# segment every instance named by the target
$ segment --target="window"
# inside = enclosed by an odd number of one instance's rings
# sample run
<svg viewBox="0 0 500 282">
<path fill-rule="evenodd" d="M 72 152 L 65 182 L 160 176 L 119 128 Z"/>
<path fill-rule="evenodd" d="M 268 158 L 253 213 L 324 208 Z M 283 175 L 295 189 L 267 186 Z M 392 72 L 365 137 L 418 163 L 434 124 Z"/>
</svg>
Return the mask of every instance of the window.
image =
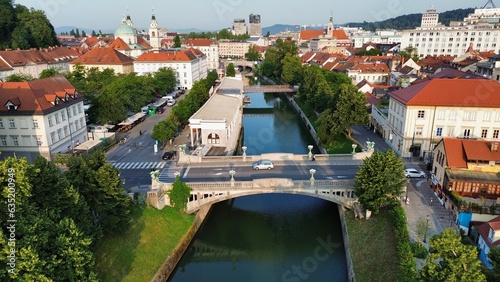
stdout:
<svg viewBox="0 0 500 282">
<path fill-rule="evenodd" d="M 487 136 L 488 130 L 486 129 L 482 129 L 481 134 L 481 138 L 486 138 Z"/>
<path fill-rule="evenodd" d="M 494 139 L 498 139 L 499 138 L 499 134 L 500 130 L 496 129 L 494 130 L 493 131 L 493 137 Z"/>
<path fill-rule="evenodd" d="M 420 119 L 424 118 L 425 111 L 421 110 L 419 110 L 418 113 L 417 118 L 421 118 Z"/>
<path fill-rule="evenodd" d="M 50 134 L 51 138 L 51 142 L 54 143 L 56 142 L 55 137 L 55 132 L 51 132 Z"/>
<path fill-rule="evenodd" d="M 440 120 L 444 120 L 445 118 L 445 111 L 441 110 L 438 110 L 437 113 L 437 119 Z"/>
<path fill-rule="evenodd" d="M 53 121 L 52 116 L 50 116 L 48 117 L 49 127 L 53 126 Z"/>
<path fill-rule="evenodd" d="M 41 136 L 34 136 L 36 140 L 36 144 L 39 146 L 41 146 L 42 145 Z"/>
<path fill-rule="evenodd" d="M 15 122 L 15 120 L 13 119 L 9 119 L 9 128 L 15 128 L 16 127 Z"/>
<path fill-rule="evenodd" d="M 60 127 L 58 130 L 57 128 L 57 135 L 59 140 L 61 140 L 63 138 L 62 135 L 62 131 Z"/>
<path fill-rule="evenodd" d="M 415 131 L 415 135 L 418 136 L 422 136 L 423 128 L 424 127 L 416 127 Z"/>
<path fill-rule="evenodd" d="M 15 146 L 19 146 L 19 142 L 18 137 L 12 137 L 13 145 Z"/>
<path fill-rule="evenodd" d="M 77 119 L 75 122 L 75 130 L 79 129 L 79 122 Z"/>
<path fill-rule="evenodd" d="M 442 136 L 442 129 L 444 128 L 437 128 L 436 132 L 436 136 Z"/>
<path fill-rule="evenodd" d="M 456 118 L 456 111 L 452 110 L 449 112 L 449 120 L 455 120 Z"/>
<path fill-rule="evenodd" d="M 73 115 L 76 116 L 77 115 L 77 111 L 76 106 L 74 106 L 72 107 L 73 111 Z"/>
<path fill-rule="evenodd" d="M 33 119 L 33 128 L 39 128 L 38 120 L 37 119 Z"/>
<path fill-rule="evenodd" d="M 55 120 L 56 124 L 59 124 L 60 122 L 59 113 L 55 113 Z"/>
<path fill-rule="evenodd" d="M 490 121 L 491 119 L 491 112 L 487 111 L 485 113 L 484 111 L 483 120 L 484 121 Z"/>
<path fill-rule="evenodd" d="M 500 112 L 497 112 L 496 114 L 495 121 L 500 121 Z"/>
<path fill-rule="evenodd" d="M 455 136 L 454 131 L 455 128 L 453 127 L 448 127 L 448 131 L 447 136 L 451 137 Z"/>
<path fill-rule="evenodd" d="M 470 111 L 465 111 L 464 114 L 463 120 L 466 121 L 475 121 L 476 119 L 476 112 Z"/>
<path fill-rule="evenodd" d="M 64 111 L 62 111 L 61 114 L 62 120 L 65 121 L 66 120 L 66 116 Z"/>
<path fill-rule="evenodd" d="M 4 128 L 3 119 L 0 119 L 0 128 Z"/>
<path fill-rule="evenodd" d="M 68 108 L 67 107 L 68 118 L 71 118 L 72 117 L 71 112 L 72 111 Z"/>
<path fill-rule="evenodd" d="M 80 103 L 78 106 L 78 113 L 81 114 L 82 112 L 82 107 Z"/>
<path fill-rule="evenodd" d="M 66 137 L 68 134 L 68 127 L 66 124 L 63 128 L 64 137 Z"/>
<path fill-rule="evenodd" d="M 471 130 L 469 129 L 465 129 L 464 132 L 463 137 L 465 138 L 469 138 L 471 135 Z"/>
<path fill-rule="evenodd" d="M 0 140 L 1 146 L 7 146 L 7 141 L 6 137 L 0 137 Z"/>
<path fill-rule="evenodd" d="M 84 125 L 84 118 L 82 118 L 84 117 L 80 118 L 80 123 L 82 128 Z"/>
</svg>

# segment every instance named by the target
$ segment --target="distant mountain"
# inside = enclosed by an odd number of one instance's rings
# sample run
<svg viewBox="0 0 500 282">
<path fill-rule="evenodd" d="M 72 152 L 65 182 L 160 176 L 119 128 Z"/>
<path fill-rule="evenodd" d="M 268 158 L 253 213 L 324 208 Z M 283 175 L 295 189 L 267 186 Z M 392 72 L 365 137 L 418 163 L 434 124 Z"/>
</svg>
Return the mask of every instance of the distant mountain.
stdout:
<svg viewBox="0 0 500 282">
<path fill-rule="evenodd" d="M 395 29 L 399 30 L 412 29 L 421 25 L 422 13 L 416 14 L 409 14 L 400 16 L 382 21 L 373 22 L 351 23 L 347 23 L 343 26 L 356 27 L 360 27 L 366 30 L 374 31 L 378 29 Z M 439 21 L 443 24 L 448 26 L 451 21 L 462 21 L 469 14 L 474 12 L 474 8 L 468 8 L 466 9 L 458 9 L 439 13 Z"/>
<path fill-rule="evenodd" d="M 209 31 L 208 30 L 203 30 L 195 28 L 182 28 L 176 29 L 174 28 L 170 31 L 178 32 L 176 33 L 183 34 L 188 34 L 192 32 L 196 33 L 209 32 Z M 215 32 L 216 32 L 218 32 L 220 29 L 216 31 Z M 215 31 L 212 31 L 211 30 L 210 32 L 213 32 Z"/>
</svg>

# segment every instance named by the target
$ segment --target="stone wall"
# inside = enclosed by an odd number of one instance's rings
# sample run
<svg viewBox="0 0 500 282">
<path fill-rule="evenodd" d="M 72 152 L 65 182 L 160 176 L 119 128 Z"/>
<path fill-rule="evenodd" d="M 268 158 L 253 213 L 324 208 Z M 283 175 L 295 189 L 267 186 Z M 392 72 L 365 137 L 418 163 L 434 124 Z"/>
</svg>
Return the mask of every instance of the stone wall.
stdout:
<svg viewBox="0 0 500 282">
<path fill-rule="evenodd" d="M 179 242 L 172 252 L 167 258 L 156 274 L 151 280 L 153 282 L 162 282 L 167 280 L 172 273 L 178 263 L 202 224 L 203 223 L 211 208 L 211 205 L 206 205 L 201 207 L 195 217 L 194 221 L 192 225 L 184 235 Z"/>
<path fill-rule="evenodd" d="M 353 265 L 350 252 L 349 245 L 349 239 L 347 230 L 347 226 L 345 218 L 344 209 L 341 205 L 338 205 L 340 219 L 343 236 L 347 267 L 348 281 L 352 282 L 356 282 L 355 275 Z"/>
</svg>

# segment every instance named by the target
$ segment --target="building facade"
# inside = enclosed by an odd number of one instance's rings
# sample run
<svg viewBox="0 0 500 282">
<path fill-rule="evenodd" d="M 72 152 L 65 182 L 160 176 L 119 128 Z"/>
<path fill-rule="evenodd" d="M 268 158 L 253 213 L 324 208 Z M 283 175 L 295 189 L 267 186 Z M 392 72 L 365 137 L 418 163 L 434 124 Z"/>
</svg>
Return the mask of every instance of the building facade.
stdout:
<svg viewBox="0 0 500 282">
<path fill-rule="evenodd" d="M 489 8 L 477 9 L 461 22 L 451 22 L 449 27 L 437 23 L 437 14 L 435 9 L 431 8 L 423 15 L 421 26 L 411 30 L 405 30 L 402 32 L 401 45 L 402 50 L 408 47 L 414 47 L 420 57 L 447 55 L 458 56 L 466 52 L 471 43 L 474 49 L 480 52 L 484 52 L 492 50 L 496 53 L 500 53 L 500 27 L 498 23 L 500 20 L 500 8 Z"/>
<path fill-rule="evenodd" d="M 28 82 L 6 82 L 0 83 L 0 102 L 3 106 L 0 110 L 0 144 L 1 158 L 12 156 L 25 157 L 32 162 L 39 155 L 51 160 L 52 154 L 70 152 L 81 143 L 85 142 L 87 138 L 87 130 L 83 105 L 83 99 L 67 79 L 61 76 L 57 76 Z"/>
<path fill-rule="evenodd" d="M 247 33 L 247 29 L 245 19 L 239 18 L 235 19 L 234 19 L 232 27 L 233 34 L 236 35 L 242 35 Z"/>
<path fill-rule="evenodd" d="M 199 50 L 205 54 L 207 58 L 207 64 L 208 70 L 217 70 L 219 66 L 219 47 L 216 41 L 208 39 L 187 39 L 185 42 L 183 47 L 190 48 L 194 48 Z"/>
<path fill-rule="evenodd" d="M 184 89 L 191 89 L 194 82 L 207 77 L 207 57 L 198 49 L 191 48 L 189 49 L 179 49 L 148 52 L 143 54 L 134 61 L 134 71 L 139 75 L 143 75 L 156 72 L 161 68 L 172 68 L 175 72 L 178 83 L 176 87 Z"/>
<path fill-rule="evenodd" d="M 246 53 L 248 52 L 249 48 L 252 43 L 245 41 L 222 40 L 221 40 L 220 40 L 218 44 L 219 46 L 219 53 L 220 57 L 234 57 L 243 58 Z"/>
<path fill-rule="evenodd" d="M 261 19 L 260 15 L 254 14 L 250 14 L 249 17 L 249 21 L 248 32 L 249 36 L 254 37 L 258 37 L 262 36 L 262 28 Z"/>
<path fill-rule="evenodd" d="M 127 74 L 134 71 L 133 61 L 135 61 L 131 58 L 110 47 L 98 47 L 94 48 L 80 57 L 76 59 L 70 63 L 70 71 L 73 71 L 76 65 L 79 64 L 87 69 L 96 68 L 100 70 L 109 69 L 113 69 L 116 74 Z"/>
<path fill-rule="evenodd" d="M 380 131 L 382 136 L 391 147 L 403 157 L 428 157 L 442 137 L 452 137 L 488 140 L 499 140 L 500 128 L 500 84 L 495 81 L 484 79 L 460 79 L 434 78 L 390 93 L 389 107 L 385 111 L 372 106 L 372 116 L 375 129 Z"/>
</svg>

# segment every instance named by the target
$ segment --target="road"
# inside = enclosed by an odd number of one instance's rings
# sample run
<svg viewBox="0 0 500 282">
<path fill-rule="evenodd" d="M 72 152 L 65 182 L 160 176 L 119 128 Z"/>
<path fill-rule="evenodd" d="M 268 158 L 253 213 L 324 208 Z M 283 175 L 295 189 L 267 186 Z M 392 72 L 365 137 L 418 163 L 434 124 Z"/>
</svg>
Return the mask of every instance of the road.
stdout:
<svg viewBox="0 0 500 282">
<path fill-rule="evenodd" d="M 325 162 L 323 163 L 292 163 L 275 165 L 274 169 L 268 170 L 253 170 L 250 163 L 236 166 L 227 164 L 218 164 L 217 166 L 203 167 L 199 166 L 179 167 L 172 165 L 165 168 L 158 179 L 163 182 L 172 182 L 175 177 L 175 173 L 179 172 L 184 182 L 208 182 L 229 181 L 230 177 L 229 173 L 230 169 L 235 171 L 234 179 L 238 181 L 250 181 L 254 179 L 265 178 L 288 178 L 294 180 L 305 180 L 311 178 L 310 169 L 316 169 L 314 176 L 315 180 L 348 179 L 353 179 L 358 170 L 359 164 L 345 165 L 331 165 Z"/>
</svg>

